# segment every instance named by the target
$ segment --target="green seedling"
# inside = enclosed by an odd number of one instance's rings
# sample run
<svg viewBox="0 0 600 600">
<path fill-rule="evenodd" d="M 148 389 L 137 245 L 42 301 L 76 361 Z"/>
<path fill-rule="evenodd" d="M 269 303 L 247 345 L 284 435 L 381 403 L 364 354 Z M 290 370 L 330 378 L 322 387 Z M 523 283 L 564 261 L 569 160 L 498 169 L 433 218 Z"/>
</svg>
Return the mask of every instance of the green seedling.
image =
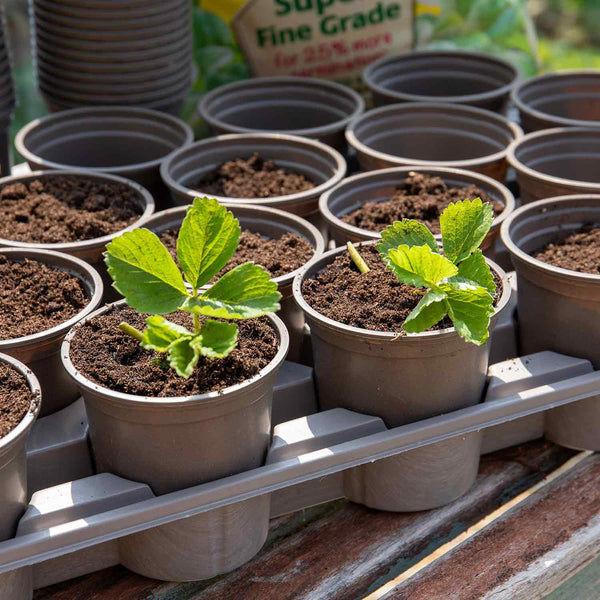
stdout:
<svg viewBox="0 0 600 600">
<path fill-rule="evenodd" d="M 494 312 L 493 302 L 496 288 L 492 273 L 479 247 L 489 230 L 493 220 L 493 211 L 490 205 L 478 198 L 472 201 L 467 200 L 449 205 L 440 216 L 443 256 L 433 235 L 425 225 L 415 220 L 406 219 L 394 223 L 382 232 L 382 239 L 377 248 L 387 268 L 395 274 L 400 282 L 424 290 L 423 297 L 404 322 L 404 329 L 410 333 L 417 333 L 427 330 L 448 315 L 452 321 L 458 334 L 467 341 L 477 345 L 482 345 L 489 336 L 490 317 Z"/>
<path fill-rule="evenodd" d="M 147 328 L 142 332 L 127 323 L 120 323 L 121 330 L 139 341 L 143 348 L 167 354 L 169 365 L 182 377 L 189 378 L 201 355 L 213 359 L 226 357 L 236 346 L 238 331 L 237 324 L 225 322 L 259 317 L 279 310 L 280 293 L 265 268 L 250 262 L 239 265 L 221 277 L 211 287 L 205 287 L 221 270 L 233 256 L 239 242 L 240 226 L 234 215 L 214 199 L 196 198 L 188 210 L 177 239 L 177 257 L 181 270 L 155 234 L 144 228 L 125 233 L 109 243 L 104 256 L 115 289 L 124 297 L 127 304 L 139 312 L 151 314 L 146 320 Z M 193 313 L 193 331 L 169 321 L 162 316 L 177 311 Z M 212 317 L 201 323 L 199 316 Z"/>
</svg>

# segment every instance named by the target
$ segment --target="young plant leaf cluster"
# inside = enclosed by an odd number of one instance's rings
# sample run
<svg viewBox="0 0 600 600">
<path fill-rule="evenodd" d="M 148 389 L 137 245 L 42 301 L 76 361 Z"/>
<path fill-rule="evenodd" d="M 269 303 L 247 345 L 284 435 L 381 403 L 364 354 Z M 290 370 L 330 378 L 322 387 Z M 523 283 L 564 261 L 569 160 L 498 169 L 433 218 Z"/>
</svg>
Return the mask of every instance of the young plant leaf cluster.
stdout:
<svg viewBox="0 0 600 600">
<path fill-rule="evenodd" d="M 395 223 L 382 232 L 382 239 L 377 248 L 388 269 L 394 272 L 400 282 L 427 290 L 418 304 L 406 319 L 404 329 L 411 334 L 427 330 L 448 315 L 452 321 L 459 335 L 469 342 L 480 345 L 487 339 L 490 317 L 494 313 L 493 299 L 496 289 L 494 279 L 479 247 L 489 230 L 493 220 L 492 206 L 478 198 L 472 201 L 467 200 L 449 205 L 440 216 L 443 252 L 442 256 L 434 236 L 425 225 L 415 220 L 405 219 Z"/>
<path fill-rule="evenodd" d="M 139 312 L 152 315 L 146 319 L 147 327 L 142 333 L 126 323 L 121 323 L 120 328 L 137 339 L 143 348 L 167 354 L 169 365 L 182 377 L 189 378 L 201 355 L 210 358 L 224 358 L 237 346 L 238 325 L 213 319 L 237 320 L 254 318 L 279 310 L 280 295 L 276 284 L 264 268 L 251 262 L 237 266 L 221 277 L 210 287 L 204 288 L 223 268 L 232 257 L 238 245 L 241 229 L 237 219 L 214 199 L 196 198 L 188 210 L 179 232 L 177 242 L 177 257 L 181 270 L 155 234 L 146 229 L 137 229 L 119 236 L 107 245 L 105 261 L 115 289 L 124 296 L 127 304 Z M 169 321 L 162 316 L 177 311 L 193 313 L 194 331 Z M 211 318 L 200 323 L 199 315 Z"/>
</svg>

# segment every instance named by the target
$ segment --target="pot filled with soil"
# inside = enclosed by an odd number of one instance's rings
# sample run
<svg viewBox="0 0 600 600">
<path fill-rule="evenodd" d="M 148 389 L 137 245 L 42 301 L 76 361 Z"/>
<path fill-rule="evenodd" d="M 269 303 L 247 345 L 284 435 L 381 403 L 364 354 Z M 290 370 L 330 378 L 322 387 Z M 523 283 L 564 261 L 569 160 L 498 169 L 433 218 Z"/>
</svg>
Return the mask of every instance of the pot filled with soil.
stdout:
<svg viewBox="0 0 600 600">
<path fill-rule="evenodd" d="M 490 229 L 480 248 L 485 250 L 492 246 L 499 234 L 500 225 L 514 209 L 515 203 L 513 195 L 506 187 L 495 180 L 483 175 L 457 169 L 425 166 L 416 170 L 411 167 L 400 167 L 368 172 L 347 178 L 321 196 L 319 204 L 321 214 L 328 225 L 330 238 L 334 239 L 338 246 L 350 241 L 355 242 L 379 239 L 383 230 L 395 222 L 404 219 L 416 219 L 423 223 L 440 239 L 439 217 L 449 203 L 478 197 L 492 205 L 495 216 Z"/>
<path fill-rule="evenodd" d="M 600 126 L 600 73 L 594 69 L 583 70 L 569 70 L 545 74 L 530 78 L 520 83 L 512 93 L 512 99 L 519 111 L 520 121 L 526 133 L 551 128 L 571 126 L 596 127 Z"/>
<path fill-rule="evenodd" d="M 231 205 L 260 205 L 278 208 L 305 218 L 322 230 L 325 226 L 320 217 L 318 206 L 319 196 L 342 180 L 346 173 L 346 162 L 338 152 L 320 142 L 295 136 L 266 134 L 231 134 L 199 141 L 174 153 L 165 160 L 161 167 L 161 175 L 176 204 L 189 204 L 197 196 L 209 196 Z"/>
<path fill-rule="evenodd" d="M 207 123 L 213 134 L 263 132 L 292 134 L 319 140 L 345 154 L 347 148 L 344 131 L 348 124 L 364 111 L 364 101 L 360 95 L 349 87 L 338 83 L 307 77 L 261 77 L 241 81 L 218 87 L 204 96 L 199 105 L 199 114 Z"/>
<path fill-rule="evenodd" d="M 67 170 L 81 168 L 99 173 L 106 173 L 124 177 L 140 184 L 150 191 L 158 208 L 166 208 L 169 196 L 160 176 L 160 163 L 170 152 L 193 142 L 193 132 L 189 126 L 175 117 L 153 110 L 129 107 L 91 107 L 67 110 L 35 120 L 21 129 L 15 139 L 16 148 L 33 170 L 46 169 L 56 169 Z"/>
<path fill-rule="evenodd" d="M 144 228 L 123 234 L 108 245 L 106 259 L 115 284 L 126 300 L 103 308 L 72 329 L 64 341 L 62 352 L 63 364 L 83 395 L 90 424 L 90 439 L 98 471 L 105 471 L 148 484 L 156 494 L 165 494 L 263 465 L 270 438 L 272 393 L 275 377 L 288 349 L 288 334 L 281 320 L 272 313 L 279 309 L 277 285 L 263 268 L 253 263 L 242 263 L 206 287 L 234 254 L 241 230 L 233 215 L 214 200 L 197 200 L 188 211 L 180 229 L 177 244 L 178 265 L 155 234 Z M 207 578 L 234 569 L 258 552 L 267 536 L 270 498 L 266 495 L 120 539 L 120 559 L 127 568 L 154 578 L 182 581 Z M 176 545 L 164 544 L 165 537 L 178 540 Z"/>
<path fill-rule="evenodd" d="M 79 394 L 76 387 L 67 375 L 61 363 L 60 346 L 66 334 L 73 325 L 96 309 L 102 303 L 103 285 L 99 274 L 89 265 L 81 260 L 66 254 L 45 250 L 8 248 L 0 250 L 0 328 L 0 352 L 11 356 L 25 364 L 34 372 L 39 381 L 43 394 L 43 399 L 40 412 L 42 416 L 55 412 L 76 400 Z"/>
<path fill-rule="evenodd" d="M 280 302 L 281 308 L 278 315 L 283 321 L 289 333 L 289 349 L 287 359 L 296 362 L 300 361 L 304 336 L 304 315 L 295 302 L 292 293 L 292 282 L 299 269 L 315 257 L 323 253 L 325 246 L 323 238 L 319 231 L 307 221 L 287 212 L 261 206 L 248 206 L 236 205 L 228 207 L 241 224 L 242 231 L 236 252 L 221 272 L 222 274 L 247 261 L 252 261 L 263 266 L 277 284 L 282 297 Z M 155 214 L 143 226 L 156 233 L 175 259 L 177 237 L 188 208 L 183 206 L 166 210 Z"/>
<path fill-rule="evenodd" d="M 43 171 L 21 176 L 16 176 L 0 179 L 0 247 L 16 247 L 25 250 L 53 250 L 65 253 L 83 260 L 94 267 L 102 277 L 107 298 L 116 299 L 117 295 L 109 296 L 113 289 L 102 256 L 107 243 L 122 232 L 140 226 L 154 211 L 154 202 L 149 192 L 139 185 L 123 178 L 104 174 L 96 174 L 83 171 Z"/>
<path fill-rule="evenodd" d="M 572 195 L 541 200 L 522 207 L 513 213 L 501 228 L 501 236 L 511 256 L 517 275 L 519 337 L 521 354 L 550 350 L 590 360 L 596 369 L 600 368 L 600 195 Z M 594 399 L 553 410 L 547 414 L 546 436 L 563 445 L 594 450 L 600 449 L 597 432 L 600 425 L 600 401 Z"/>
<path fill-rule="evenodd" d="M 508 146 L 522 134 L 519 126 L 492 112 L 469 106 L 433 103 L 403 103 L 372 109 L 353 121 L 346 130 L 347 141 L 356 151 L 360 167 L 366 171 L 397 166 L 417 166 L 422 165 L 460 168 L 480 172 L 501 182 L 505 180 L 508 165 L 506 158 Z"/>
<path fill-rule="evenodd" d="M 382 233 L 382 241 L 335 249 L 312 261 L 294 281 L 294 297 L 304 312 L 311 331 L 317 389 L 321 410 L 341 407 L 382 418 L 388 427 L 395 427 L 479 403 L 485 385 L 489 354 L 488 331 L 492 331 L 510 298 L 510 288 L 501 269 L 483 257 L 479 248 L 493 220 L 492 207 L 477 200 L 452 203 L 441 216 L 443 256 L 432 233 L 422 224 L 412 220 L 399 221 Z M 345 492 L 350 498 L 375 508 L 390 510 L 423 510 L 449 502 L 464 493 L 474 481 L 478 464 L 479 438 L 477 434 L 407 453 L 354 470 L 346 477 Z"/>
<path fill-rule="evenodd" d="M 600 193 L 600 174 L 597 167 L 600 156 L 600 129 L 576 127 L 565 127 L 529 133 L 512 143 L 508 150 L 507 157 L 510 164 L 515 170 L 522 203 L 563 195 Z"/>
<path fill-rule="evenodd" d="M 383 57 L 369 65 L 363 72 L 363 81 L 373 94 L 373 99 L 376 106 L 406 102 L 441 102 L 473 106 L 497 112 L 504 112 L 511 92 L 520 77 L 516 66 L 500 58 L 477 52 L 438 50 L 430 50 L 405 53 Z"/>
</svg>

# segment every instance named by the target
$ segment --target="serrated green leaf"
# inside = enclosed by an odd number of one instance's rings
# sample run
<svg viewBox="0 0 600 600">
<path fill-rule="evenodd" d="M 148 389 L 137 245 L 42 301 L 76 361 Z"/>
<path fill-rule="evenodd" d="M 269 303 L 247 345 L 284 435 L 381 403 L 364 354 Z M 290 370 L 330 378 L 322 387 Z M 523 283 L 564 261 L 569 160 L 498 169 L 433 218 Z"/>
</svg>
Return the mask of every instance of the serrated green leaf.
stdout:
<svg viewBox="0 0 600 600">
<path fill-rule="evenodd" d="M 201 329 L 200 334 L 192 343 L 197 345 L 201 354 L 210 358 L 223 358 L 229 354 L 236 346 L 238 331 L 236 323 L 229 323 L 211 320 L 206 320 Z"/>
<path fill-rule="evenodd" d="M 447 313 L 447 307 L 444 301 L 446 296 L 440 290 L 432 289 L 427 292 L 406 319 L 403 325 L 404 329 L 410 333 L 417 333 L 425 331 L 443 319 Z"/>
<path fill-rule="evenodd" d="M 197 298 L 189 298 L 181 308 L 186 311 L 211 317 L 229 319 L 243 319 L 254 318 L 280 310 L 279 302 L 281 295 L 277 289 L 277 284 L 270 279 L 270 275 L 264 268 L 251 262 L 247 262 L 234 268 L 222 277 L 202 295 Z"/>
<path fill-rule="evenodd" d="M 143 348 L 160 352 L 167 352 L 170 346 L 178 340 L 184 337 L 193 337 L 194 333 L 190 331 L 186 328 L 171 322 L 158 315 L 154 315 L 146 319 L 147 327 L 144 331 L 141 344 Z"/>
<path fill-rule="evenodd" d="M 390 250 L 398 248 L 401 244 L 409 247 L 416 246 L 428 246 L 435 253 L 439 253 L 439 248 L 434 236 L 424 224 L 414 220 L 406 219 L 394 223 L 381 232 L 382 240 L 377 244 L 377 248 L 383 260 L 387 263 L 389 259 L 388 255 Z"/>
<path fill-rule="evenodd" d="M 124 296 L 128 305 L 140 312 L 155 314 L 166 314 L 176 311 L 189 295 L 180 271 L 168 251 L 161 243 L 158 237 L 147 229 L 137 229 L 125 233 L 109 242 L 105 255 L 105 261 L 115 289 Z"/>
<path fill-rule="evenodd" d="M 473 254 L 461 262 L 458 266 L 458 277 L 471 281 L 486 289 L 490 294 L 494 295 L 496 290 L 496 286 L 493 275 L 490 268 L 486 262 L 481 250 L 477 249 Z"/>
<path fill-rule="evenodd" d="M 169 365 L 176 371 L 178 375 L 185 378 L 189 378 L 198 362 L 200 354 L 197 344 L 193 343 L 194 338 L 181 338 L 170 346 L 168 353 Z"/>
<path fill-rule="evenodd" d="M 418 287 L 432 287 L 443 279 L 457 274 L 458 268 L 443 256 L 433 252 L 429 246 L 416 246 L 410 247 L 403 245 L 389 251 L 388 268 L 393 271 L 401 282 Z"/>
<path fill-rule="evenodd" d="M 194 199 L 193 205 L 189 207 L 185 218 L 180 229 L 177 241 L 177 256 L 182 269 L 188 281 L 196 290 L 210 281 L 227 263 L 233 255 L 238 244 L 241 230 L 238 222 L 230 211 L 223 206 L 219 204 L 217 200 L 204 197 Z"/>
<path fill-rule="evenodd" d="M 452 281 L 442 283 L 438 287 L 445 295 L 445 301 L 449 315 L 457 331 L 466 341 L 479 345 L 483 344 L 489 336 L 488 330 L 491 316 L 494 312 L 492 297 L 486 289 L 469 282 Z"/>
<path fill-rule="evenodd" d="M 494 217 L 492 207 L 487 203 L 483 203 L 479 197 L 471 201 L 467 200 L 449 204 L 440 217 L 440 222 L 444 254 L 452 263 L 458 263 L 466 258 L 479 247 L 490 229 Z"/>
</svg>

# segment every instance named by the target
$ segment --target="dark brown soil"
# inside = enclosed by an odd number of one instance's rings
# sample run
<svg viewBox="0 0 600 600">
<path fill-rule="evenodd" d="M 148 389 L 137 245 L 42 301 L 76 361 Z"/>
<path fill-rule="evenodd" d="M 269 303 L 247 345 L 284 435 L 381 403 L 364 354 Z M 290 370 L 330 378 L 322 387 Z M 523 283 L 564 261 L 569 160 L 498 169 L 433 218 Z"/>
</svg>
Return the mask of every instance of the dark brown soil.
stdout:
<svg viewBox="0 0 600 600">
<path fill-rule="evenodd" d="M 588 224 L 580 230 L 565 237 L 559 238 L 548 244 L 541 250 L 532 256 L 537 259 L 554 266 L 583 273 L 600 274 L 600 226 Z"/>
<path fill-rule="evenodd" d="M 199 180 L 194 187 L 206 195 L 213 195 L 234 198 L 269 198 L 301 192 L 312 188 L 316 185 L 300 173 L 294 173 L 279 167 L 271 160 L 264 160 L 255 154 L 249 159 L 239 158 L 226 162 L 215 171 Z"/>
<path fill-rule="evenodd" d="M 173 370 L 160 365 L 158 359 L 166 355 L 142 349 L 138 342 L 118 329 L 119 322 L 125 321 L 141 330 L 145 327 L 145 319 L 129 307 L 119 306 L 79 327 L 71 343 L 71 358 L 77 369 L 89 379 L 112 390 L 142 396 L 161 397 L 185 396 L 222 390 L 227 387 L 244 381 L 254 376 L 270 362 L 278 351 L 279 344 L 277 335 L 266 318 L 238 321 L 239 332 L 238 345 L 225 359 L 211 360 L 202 356 L 191 377 L 187 379 L 180 377 Z M 168 316 L 169 320 L 193 329 L 192 316 L 187 313 L 176 313 Z"/>
<path fill-rule="evenodd" d="M 12 431 L 21 421 L 27 413 L 35 396 L 28 386 L 26 378 L 22 375 L 4 363 L 0 363 L 0 439 Z"/>
<path fill-rule="evenodd" d="M 361 274 L 351 260 L 347 252 L 342 252 L 338 257 L 313 279 L 306 279 L 302 284 L 302 293 L 309 305 L 323 315 L 340 323 L 359 328 L 377 331 L 404 333 L 403 323 L 422 297 L 421 290 L 398 282 L 397 278 L 391 271 L 387 270 L 374 245 L 358 247 L 360 253 L 370 268 L 369 272 Z M 431 328 L 431 331 L 453 326 L 451 320 L 447 317 Z M 500 297 L 502 290 L 502 283 L 499 277 L 495 274 L 497 288 L 496 299 Z"/>
<path fill-rule="evenodd" d="M 102 182 L 80 177 L 57 175 L 26 183 L 7 184 L 0 189 L 0 238 L 31 243 L 60 243 L 81 241 L 97 238 L 117 232 L 132 224 L 142 214 L 138 193 L 128 186 L 115 182 Z"/>
<path fill-rule="evenodd" d="M 284 234 L 281 238 L 268 239 L 257 233 L 243 230 L 241 234 L 239 244 L 233 257 L 219 275 L 222 275 L 237 266 L 246 262 L 251 261 L 263 266 L 274 278 L 292 272 L 300 267 L 313 257 L 315 251 L 306 239 L 294 233 L 289 232 Z M 159 235 L 162 242 L 168 249 L 174 259 L 176 259 L 176 245 L 179 228 L 169 228 Z"/>
<path fill-rule="evenodd" d="M 397 189 L 395 195 L 387 201 L 377 202 L 367 202 L 358 209 L 341 217 L 342 221 L 359 228 L 377 232 L 381 231 L 396 221 L 404 219 L 415 219 L 425 223 L 434 234 L 440 233 L 439 216 L 450 203 L 478 197 L 492 205 L 495 215 L 500 214 L 504 208 L 502 203 L 492 199 L 484 192 L 474 185 L 459 187 L 448 187 L 442 179 L 438 177 L 411 172 L 404 182 L 404 187 Z"/>
<path fill-rule="evenodd" d="M 0 341 L 34 334 L 54 327 L 70 319 L 78 313 L 88 304 L 83 283 L 76 277 L 65 272 L 36 261 L 27 259 L 22 262 L 10 261 L 5 255 L 0 254 Z"/>
</svg>

